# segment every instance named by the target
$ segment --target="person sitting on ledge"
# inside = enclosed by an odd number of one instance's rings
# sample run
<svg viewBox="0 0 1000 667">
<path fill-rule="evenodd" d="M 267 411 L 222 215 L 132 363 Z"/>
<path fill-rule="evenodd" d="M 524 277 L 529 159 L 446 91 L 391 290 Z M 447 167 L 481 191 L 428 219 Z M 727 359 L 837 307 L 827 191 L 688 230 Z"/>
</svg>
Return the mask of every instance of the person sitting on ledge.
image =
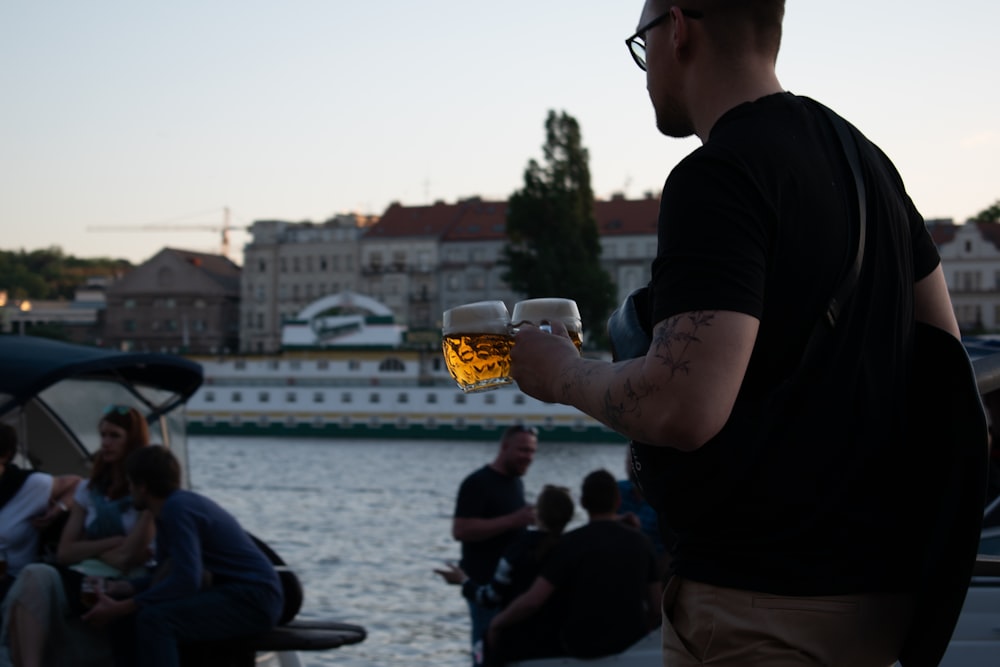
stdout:
<svg viewBox="0 0 1000 667">
<path fill-rule="evenodd" d="M 615 477 L 603 469 L 588 474 L 583 481 L 581 503 L 588 513 L 589 523 L 565 534 L 546 560 L 532 586 L 496 616 L 488 629 L 485 653 L 487 664 L 493 665 L 520 659 L 565 655 L 581 658 L 592 658 L 622 652 L 659 624 L 659 598 L 661 590 L 654 551 L 650 540 L 638 530 L 621 521 L 615 512 L 621 501 Z"/>
<path fill-rule="evenodd" d="M 230 639 L 260 635 L 275 626 L 283 608 L 283 593 L 276 570 L 233 516 L 207 497 L 180 488 L 181 472 L 179 462 L 169 450 L 159 445 L 134 452 L 127 461 L 127 474 L 135 507 L 150 510 L 156 519 L 157 551 L 161 570 L 151 578 L 107 582 L 95 605 L 82 619 L 97 626 L 110 624 L 118 667 L 130 665 L 173 667 L 179 665 L 179 644 Z"/>
</svg>

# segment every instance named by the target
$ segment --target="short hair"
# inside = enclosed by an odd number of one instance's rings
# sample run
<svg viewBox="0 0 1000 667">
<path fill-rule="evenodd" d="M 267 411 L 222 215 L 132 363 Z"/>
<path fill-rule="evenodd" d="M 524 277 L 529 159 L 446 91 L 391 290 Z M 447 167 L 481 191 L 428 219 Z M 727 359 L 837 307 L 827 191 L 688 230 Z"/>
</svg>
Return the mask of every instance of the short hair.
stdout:
<svg viewBox="0 0 1000 667">
<path fill-rule="evenodd" d="M 134 486 L 144 486 L 149 493 L 157 498 L 165 498 L 180 487 L 181 479 L 181 473 L 179 461 L 168 448 L 161 445 L 153 445 L 136 450 L 130 454 L 126 462 L 126 475 Z"/>
<path fill-rule="evenodd" d="M 18 441 L 17 429 L 5 422 L 0 422 L 0 461 L 5 463 L 11 459 L 16 454 Z"/>
<path fill-rule="evenodd" d="M 574 504 L 568 488 L 551 485 L 545 485 L 537 498 L 536 511 L 540 520 L 550 532 L 560 535 L 573 516 L 574 512 Z"/>
<path fill-rule="evenodd" d="M 615 477 L 608 470 L 600 469 L 588 474 L 584 479 L 582 484 L 581 505 L 591 514 L 602 514 L 616 511 L 620 501 L 620 495 Z"/>
<path fill-rule="evenodd" d="M 516 435 L 520 433 L 529 433 L 537 438 L 538 430 L 536 427 L 527 426 L 522 424 L 516 424 L 506 428 L 501 438 L 501 444 L 505 444 L 511 440 Z"/>
<path fill-rule="evenodd" d="M 704 16 L 703 27 L 719 51 L 725 55 L 737 55 L 748 48 L 777 57 L 782 37 L 782 26 L 785 9 L 785 0 L 687 0 L 683 4 L 685 8 L 701 11 Z"/>
</svg>

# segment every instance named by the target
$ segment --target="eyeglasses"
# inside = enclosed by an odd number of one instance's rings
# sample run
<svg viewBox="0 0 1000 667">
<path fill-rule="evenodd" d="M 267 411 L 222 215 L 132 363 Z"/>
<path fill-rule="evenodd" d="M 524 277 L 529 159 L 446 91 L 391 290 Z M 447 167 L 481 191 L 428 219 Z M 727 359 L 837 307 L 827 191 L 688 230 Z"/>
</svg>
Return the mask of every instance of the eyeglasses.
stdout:
<svg viewBox="0 0 1000 667">
<path fill-rule="evenodd" d="M 103 415 L 107 415 L 114 412 L 120 415 L 125 415 L 130 413 L 131 408 L 127 406 L 117 405 L 112 404 L 105 407 L 102 413 Z"/>
<path fill-rule="evenodd" d="M 651 20 L 641 27 L 631 36 L 625 40 L 626 45 L 637 66 L 645 72 L 647 68 L 646 63 L 646 53 L 645 38 L 648 31 L 671 16 L 672 6 L 667 12 Z M 702 11 L 682 8 L 679 8 L 681 13 L 685 16 L 692 19 L 701 19 L 704 15 Z"/>
<path fill-rule="evenodd" d="M 536 427 L 532 427 L 526 426 L 522 424 L 516 424 L 507 428 L 507 434 L 511 435 L 515 433 L 527 433 L 536 436 L 538 435 L 538 430 Z"/>
</svg>

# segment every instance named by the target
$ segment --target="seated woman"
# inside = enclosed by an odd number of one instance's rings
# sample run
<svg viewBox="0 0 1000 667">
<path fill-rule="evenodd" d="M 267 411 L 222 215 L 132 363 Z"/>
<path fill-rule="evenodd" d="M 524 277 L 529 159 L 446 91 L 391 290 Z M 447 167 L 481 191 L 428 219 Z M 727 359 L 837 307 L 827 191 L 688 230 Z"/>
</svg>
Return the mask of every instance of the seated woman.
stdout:
<svg viewBox="0 0 1000 667">
<path fill-rule="evenodd" d="M 8 423 L 0 423 L 0 556 L 4 556 L 5 572 L 0 572 L 0 601 L 4 598 L 13 580 L 24 566 L 39 560 L 41 531 L 60 519 L 68 511 L 79 478 L 75 476 L 53 476 L 37 471 L 22 469 L 12 462 L 17 451 L 18 437 L 16 429 Z"/>
<path fill-rule="evenodd" d="M 492 580 L 488 582 L 476 582 L 470 579 L 460 567 L 450 563 L 447 570 L 435 570 L 449 583 L 462 585 L 463 596 L 486 608 L 502 608 L 530 587 L 538 574 L 541 566 L 551 549 L 555 546 L 574 513 L 574 504 L 568 489 L 547 484 L 538 496 L 536 503 L 536 530 L 530 530 L 508 547 L 498 564 Z M 477 655 L 482 656 L 481 650 L 477 650 Z"/>
<path fill-rule="evenodd" d="M 154 529 L 152 515 L 133 509 L 125 472 L 125 460 L 132 451 L 150 444 L 145 418 L 134 408 L 109 406 L 98 423 L 101 445 L 95 456 L 91 477 L 78 485 L 69 517 L 60 538 L 57 554 L 58 567 L 42 564 L 30 564 L 22 570 L 4 602 L 4 636 L 15 664 L 21 667 L 41 667 L 45 665 L 109 665 L 112 659 L 105 635 L 85 625 L 79 619 L 83 612 L 80 590 L 84 576 L 124 576 L 149 560 Z"/>
</svg>

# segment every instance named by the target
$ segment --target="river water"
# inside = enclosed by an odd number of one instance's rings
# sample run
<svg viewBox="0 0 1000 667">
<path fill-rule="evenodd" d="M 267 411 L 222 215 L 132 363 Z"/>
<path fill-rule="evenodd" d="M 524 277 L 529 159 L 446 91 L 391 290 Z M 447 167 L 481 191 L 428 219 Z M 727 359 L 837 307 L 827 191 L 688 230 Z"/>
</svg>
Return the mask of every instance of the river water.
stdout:
<svg viewBox="0 0 1000 667">
<path fill-rule="evenodd" d="M 451 515 L 458 485 L 466 474 L 492 460 L 498 444 L 490 442 L 366 441 L 199 437 L 188 440 L 191 488 L 214 499 L 236 516 L 244 527 L 269 543 L 298 574 L 306 594 L 299 618 L 328 619 L 363 625 L 369 634 L 363 643 L 323 653 L 303 653 L 300 657 L 306 667 L 333 665 L 352 667 L 387 665 L 462 667 L 468 666 L 468 611 L 457 587 L 447 585 L 432 570 L 444 561 L 459 558 L 459 544 L 450 538 Z M 571 487 L 578 508 L 570 529 L 585 522 L 585 513 L 579 506 L 579 486 L 585 474 L 602 467 L 619 477 L 624 476 L 625 445 L 545 443 L 543 432 L 534 463 L 523 481 L 530 502 L 547 482 Z"/>
</svg>

